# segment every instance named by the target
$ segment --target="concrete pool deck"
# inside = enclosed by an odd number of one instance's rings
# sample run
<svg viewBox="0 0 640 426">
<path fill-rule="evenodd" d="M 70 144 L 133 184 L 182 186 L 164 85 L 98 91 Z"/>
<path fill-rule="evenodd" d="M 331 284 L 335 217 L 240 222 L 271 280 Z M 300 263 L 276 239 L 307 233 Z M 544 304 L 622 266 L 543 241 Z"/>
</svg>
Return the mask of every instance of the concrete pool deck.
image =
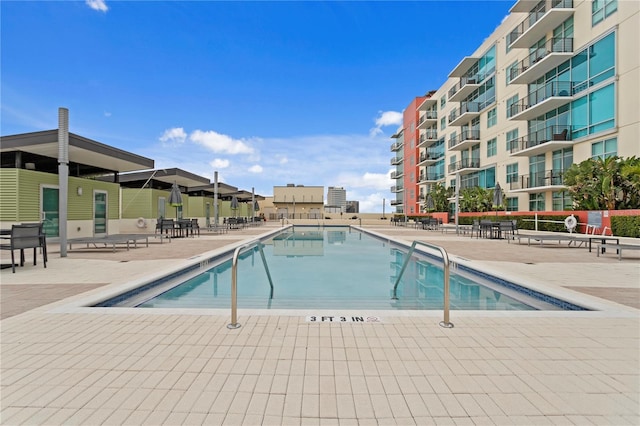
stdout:
<svg viewBox="0 0 640 426">
<path fill-rule="evenodd" d="M 51 243 L 47 268 L 32 265 L 31 253 L 27 253 L 27 266 L 0 272 L 1 313 L 0 329 L 0 424 L 79 424 L 378 425 L 471 424 L 640 424 L 640 257 L 632 251 L 619 262 L 615 253 L 598 257 L 586 249 L 555 245 L 531 246 L 379 224 L 364 224 L 366 229 L 410 242 L 417 239 L 444 246 L 460 262 L 465 262 L 599 310 L 590 312 L 451 312 L 452 330 L 438 327 L 443 312 L 406 313 L 398 311 L 348 312 L 344 315 L 378 315 L 381 323 L 307 323 L 305 315 L 333 315 L 337 312 L 239 311 L 240 329 L 229 330 L 230 311 L 184 311 L 83 308 L 81 304 L 155 272 L 177 268 L 202 253 L 242 241 L 277 227 L 273 222 L 265 226 L 173 241 L 114 253 L 100 250 L 72 251 L 63 259 Z"/>
</svg>

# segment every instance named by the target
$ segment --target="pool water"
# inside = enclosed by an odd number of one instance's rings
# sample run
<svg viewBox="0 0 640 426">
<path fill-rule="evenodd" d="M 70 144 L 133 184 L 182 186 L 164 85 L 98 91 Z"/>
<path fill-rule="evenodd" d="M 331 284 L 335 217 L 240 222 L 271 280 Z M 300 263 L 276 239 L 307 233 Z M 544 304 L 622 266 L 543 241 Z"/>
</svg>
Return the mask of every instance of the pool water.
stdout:
<svg viewBox="0 0 640 426">
<path fill-rule="evenodd" d="M 274 286 L 273 299 L 265 267 L 257 247 L 240 255 L 237 274 L 238 308 L 297 309 L 330 309 L 443 310 L 443 278 L 442 261 L 422 253 L 413 256 L 398 285 L 397 300 L 392 299 L 393 288 L 406 256 L 406 248 L 347 227 L 308 228 L 295 226 L 263 242 L 263 249 Z M 231 304 L 231 260 L 227 260 L 164 292 L 150 296 L 136 306 L 150 308 L 229 308 Z M 488 279 L 451 270 L 450 281 L 450 309 L 467 310 L 525 310 L 558 308 L 529 296 L 504 288 Z"/>
</svg>

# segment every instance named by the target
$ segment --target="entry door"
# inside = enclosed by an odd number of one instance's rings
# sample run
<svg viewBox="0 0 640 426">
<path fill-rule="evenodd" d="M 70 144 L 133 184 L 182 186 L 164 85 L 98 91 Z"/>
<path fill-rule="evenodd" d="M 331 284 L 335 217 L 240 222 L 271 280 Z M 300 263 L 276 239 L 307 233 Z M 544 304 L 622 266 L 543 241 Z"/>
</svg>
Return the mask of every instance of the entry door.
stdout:
<svg viewBox="0 0 640 426">
<path fill-rule="evenodd" d="M 43 229 L 48 237 L 59 237 L 59 191 L 58 187 L 46 186 L 41 186 L 41 218 L 43 222 Z"/>
<path fill-rule="evenodd" d="M 102 191 L 94 191 L 94 236 L 102 236 L 107 234 L 107 193 Z"/>
</svg>

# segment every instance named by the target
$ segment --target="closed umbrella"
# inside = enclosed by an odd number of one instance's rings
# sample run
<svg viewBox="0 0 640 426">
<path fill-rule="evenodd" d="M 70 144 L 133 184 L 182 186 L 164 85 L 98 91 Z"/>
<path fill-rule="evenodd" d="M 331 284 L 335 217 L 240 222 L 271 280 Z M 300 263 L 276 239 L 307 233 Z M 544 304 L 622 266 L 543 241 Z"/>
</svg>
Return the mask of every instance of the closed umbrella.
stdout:
<svg viewBox="0 0 640 426">
<path fill-rule="evenodd" d="M 232 198 L 230 207 L 234 212 L 234 218 L 237 214 L 237 211 L 239 207 L 239 203 L 237 197 L 234 195 Z"/>
<path fill-rule="evenodd" d="M 176 219 L 178 219 L 178 211 L 177 207 L 182 206 L 183 202 L 182 200 L 182 196 L 179 188 L 176 182 L 175 181 L 173 185 L 172 186 L 168 201 L 169 205 L 176 207 Z"/>
<path fill-rule="evenodd" d="M 496 210 L 496 214 L 497 216 L 497 211 L 503 203 L 503 193 L 501 187 L 499 183 L 496 183 L 493 196 L 493 203 L 494 207 Z"/>
<path fill-rule="evenodd" d="M 425 209 L 430 213 L 435 210 L 435 203 L 431 194 L 432 193 L 428 193 L 426 198 L 425 205 Z"/>
</svg>

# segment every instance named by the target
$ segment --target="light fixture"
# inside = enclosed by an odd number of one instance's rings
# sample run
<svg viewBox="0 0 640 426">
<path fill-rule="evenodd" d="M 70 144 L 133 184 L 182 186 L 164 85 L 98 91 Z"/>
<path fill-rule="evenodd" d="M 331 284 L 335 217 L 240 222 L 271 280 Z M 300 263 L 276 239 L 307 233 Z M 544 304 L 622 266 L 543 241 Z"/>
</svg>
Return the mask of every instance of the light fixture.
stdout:
<svg viewBox="0 0 640 426">
<path fill-rule="evenodd" d="M 83 188 L 80 186 L 78 186 L 77 189 L 77 194 L 78 196 L 82 196 L 83 192 Z"/>
<path fill-rule="evenodd" d="M 31 162 L 27 162 L 29 163 L 25 163 L 25 168 L 28 170 L 35 170 L 35 163 Z"/>
</svg>

